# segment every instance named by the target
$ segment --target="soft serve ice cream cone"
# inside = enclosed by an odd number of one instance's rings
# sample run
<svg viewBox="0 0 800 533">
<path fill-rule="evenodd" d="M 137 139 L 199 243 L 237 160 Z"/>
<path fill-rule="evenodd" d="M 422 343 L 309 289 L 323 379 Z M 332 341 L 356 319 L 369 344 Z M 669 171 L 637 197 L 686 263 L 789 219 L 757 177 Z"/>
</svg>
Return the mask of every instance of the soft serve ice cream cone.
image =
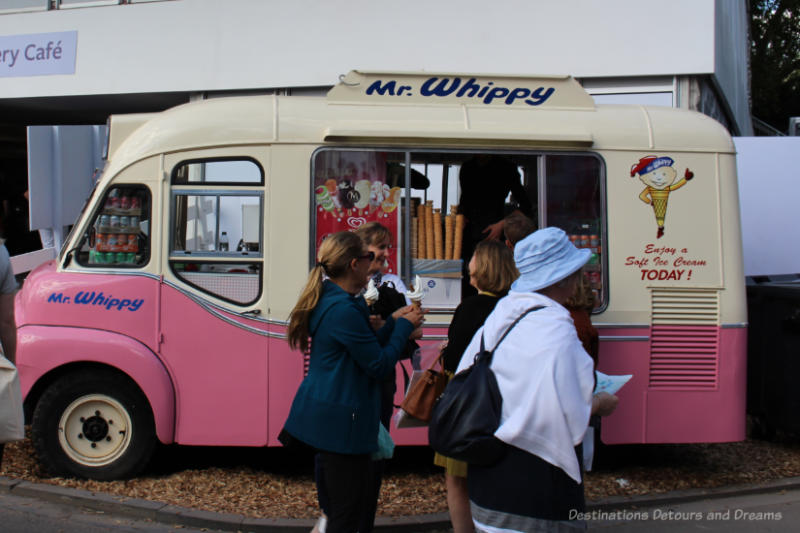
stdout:
<svg viewBox="0 0 800 533">
<path fill-rule="evenodd" d="M 379 292 L 376 286 L 374 279 L 370 279 L 366 290 L 364 294 L 364 297 L 368 306 L 372 306 L 378 300 L 379 296 Z"/>
<path fill-rule="evenodd" d="M 424 294 L 420 277 L 416 274 L 414 282 L 410 290 L 406 290 L 406 295 L 412 303 L 412 305 L 416 306 L 417 308 L 421 307 L 421 304 Z"/>
</svg>

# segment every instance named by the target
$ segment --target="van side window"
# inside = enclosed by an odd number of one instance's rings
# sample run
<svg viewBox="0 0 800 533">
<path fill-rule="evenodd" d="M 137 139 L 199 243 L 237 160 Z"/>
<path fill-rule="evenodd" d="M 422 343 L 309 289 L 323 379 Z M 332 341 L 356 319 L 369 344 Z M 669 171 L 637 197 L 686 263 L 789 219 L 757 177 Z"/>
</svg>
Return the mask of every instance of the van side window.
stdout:
<svg viewBox="0 0 800 533">
<path fill-rule="evenodd" d="M 90 227 L 81 243 L 77 256 L 77 262 L 83 266 L 103 268 L 111 267 L 118 268 L 135 268 L 143 266 L 149 261 L 150 241 L 151 196 L 149 190 L 143 186 L 121 185 L 109 188 L 95 215 Z"/>
<path fill-rule="evenodd" d="M 177 165 L 173 171 L 170 210 L 169 264 L 172 271 L 180 280 L 195 288 L 226 301 L 240 305 L 247 305 L 256 301 L 262 292 L 263 240 L 264 177 L 260 165 L 249 159 L 224 159 L 226 160 L 188 161 Z"/>
<path fill-rule="evenodd" d="M 208 160 L 188 162 L 181 165 L 173 172 L 172 183 L 177 185 L 184 184 L 196 184 L 231 185 L 235 184 L 256 185 L 263 184 L 264 177 L 261 168 L 255 161 L 247 159 L 222 159 L 220 160 Z"/>
<path fill-rule="evenodd" d="M 587 284 L 593 292 L 596 309 L 604 304 L 605 298 L 602 257 L 604 247 L 603 234 L 604 229 L 602 183 L 601 177 L 603 171 L 600 159 L 588 156 L 547 154 L 544 158 L 545 179 L 546 212 L 542 214 L 548 226 L 557 226 L 566 232 L 577 248 L 589 248 L 592 252 L 590 259 L 583 269 Z"/>
</svg>

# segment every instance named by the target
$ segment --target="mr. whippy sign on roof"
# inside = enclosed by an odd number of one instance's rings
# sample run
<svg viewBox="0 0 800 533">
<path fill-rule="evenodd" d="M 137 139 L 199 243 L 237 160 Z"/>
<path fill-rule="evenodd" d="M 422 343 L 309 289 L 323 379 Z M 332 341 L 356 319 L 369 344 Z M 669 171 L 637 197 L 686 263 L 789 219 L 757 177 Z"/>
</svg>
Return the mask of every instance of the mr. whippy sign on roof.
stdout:
<svg viewBox="0 0 800 533">
<path fill-rule="evenodd" d="M 328 92 L 328 100 L 333 101 L 349 102 L 434 103 L 459 104 L 463 105 L 561 109 L 594 109 L 594 102 L 575 79 L 569 76 L 523 77 L 507 76 L 415 73 L 389 73 L 353 71 L 340 78 L 340 82 Z"/>
</svg>

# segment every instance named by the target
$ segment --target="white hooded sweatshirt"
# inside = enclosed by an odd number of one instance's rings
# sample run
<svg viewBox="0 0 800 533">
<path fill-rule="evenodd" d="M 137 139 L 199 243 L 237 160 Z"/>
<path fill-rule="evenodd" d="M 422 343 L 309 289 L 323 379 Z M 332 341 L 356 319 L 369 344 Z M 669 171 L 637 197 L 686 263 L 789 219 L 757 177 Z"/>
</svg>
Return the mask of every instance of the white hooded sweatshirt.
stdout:
<svg viewBox="0 0 800 533">
<path fill-rule="evenodd" d="M 491 367 L 495 374 L 503 400 L 501 421 L 495 435 L 498 439 L 535 455 L 561 469 L 577 482 L 581 481 L 580 467 L 574 449 L 583 439 L 589 422 L 594 384 L 593 361 L 583 348 L 569 313 L 565 308 L 553 300 L 538 293 L 511 292 L 499 301 L 482 328 L 478 330 L 463 355 L 457 370 L 459 372 L 469 367 L 480 348 L 481 333 L 485 335 L 485 349 L 491 350 L 509 326 L 528 309 L 541 305 L 545 307 L 529 314 L 519 322 L 503 341 L 494 354 Z"/>
</svg>

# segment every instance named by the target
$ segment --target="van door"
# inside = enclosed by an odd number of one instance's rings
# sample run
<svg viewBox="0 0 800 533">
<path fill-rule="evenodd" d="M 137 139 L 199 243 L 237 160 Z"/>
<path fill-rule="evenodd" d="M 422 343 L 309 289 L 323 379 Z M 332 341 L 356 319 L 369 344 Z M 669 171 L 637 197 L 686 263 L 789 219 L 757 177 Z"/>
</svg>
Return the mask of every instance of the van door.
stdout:
<svg viewBox="0 0 800 533">
<path fill-rule="evenodd" d="M 174 379 L 176 395 L 176 443 L 195 445 L 265 445 L 267 441 L 267 355 L 266 311 L 264 219 L 266 200 L 266 151 L 255 158 L 252 151 L 228 151 L 176 154 L 165 159 L 165 170 L 169 172 L 164 209 L 168 236 L 164 256 L 160 323 L 161 327 L 160 352 Z"/>
</svg>

